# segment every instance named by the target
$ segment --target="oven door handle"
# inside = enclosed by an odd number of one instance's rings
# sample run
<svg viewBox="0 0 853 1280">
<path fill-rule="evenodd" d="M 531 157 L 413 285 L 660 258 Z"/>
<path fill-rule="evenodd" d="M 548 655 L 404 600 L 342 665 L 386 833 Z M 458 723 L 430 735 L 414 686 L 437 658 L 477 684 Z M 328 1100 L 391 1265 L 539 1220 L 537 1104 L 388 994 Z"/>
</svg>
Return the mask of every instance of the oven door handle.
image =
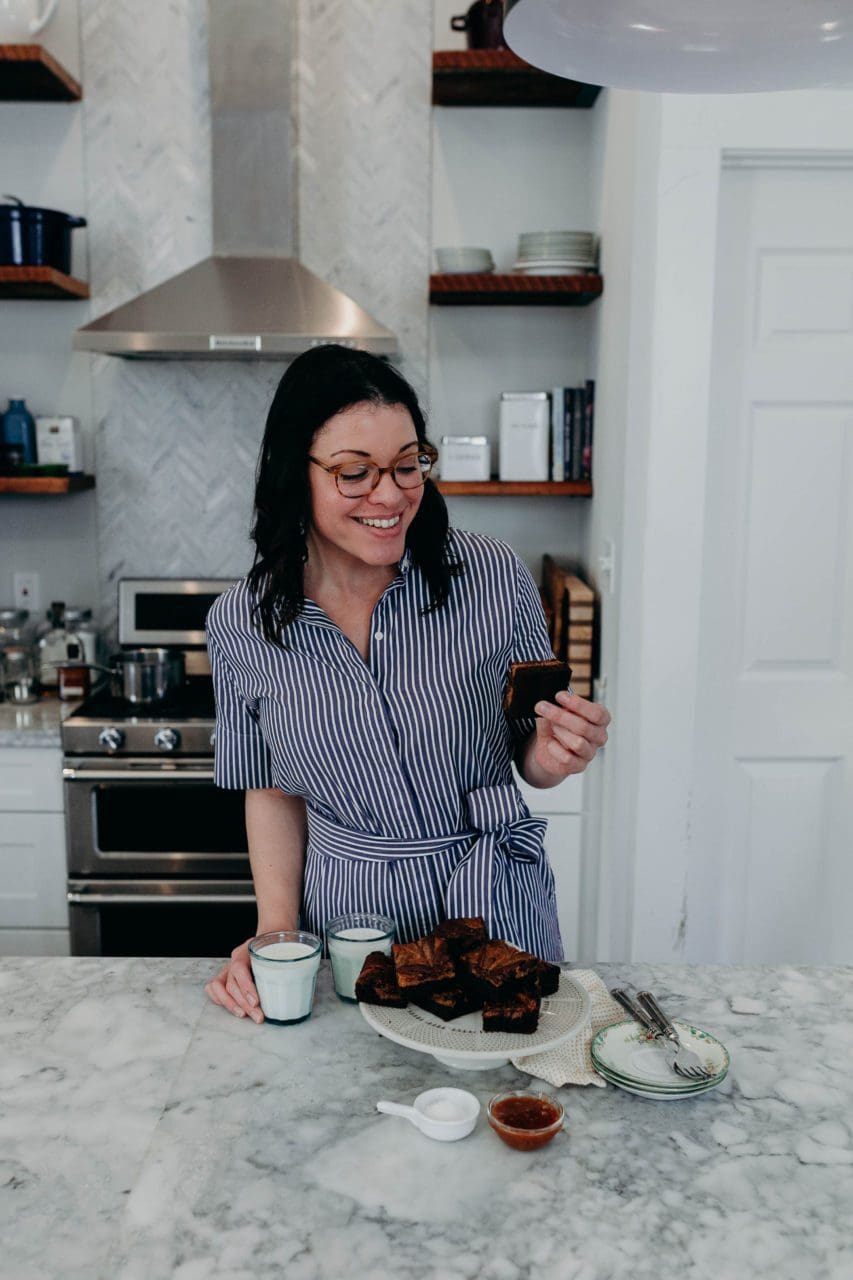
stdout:
<svg viewBox="0 0 853 1280">
<path fill-rule="evenodd" d="M 106 781 L 127 782 L 135 780 L 152 781 L 178 780 L 185 781 L 214 781 L 214 773 L 212 769 L 183 769 L 179 768 L 110 770 L 106 769 L 79 769 L 72 767 L 63 767 L 63 779 L 67 781 Z"/>
<path fill-rule="evenodd" d="M 84 906 L 118 905 L 153 906 L 200 904 L 254 904 L 256 900 L 254 894 L 196 894 L 140 895 L 125 892 L 109 893 L 91 893 L 68 891 L 67 900 L 69 904 Z"/>
</svg>

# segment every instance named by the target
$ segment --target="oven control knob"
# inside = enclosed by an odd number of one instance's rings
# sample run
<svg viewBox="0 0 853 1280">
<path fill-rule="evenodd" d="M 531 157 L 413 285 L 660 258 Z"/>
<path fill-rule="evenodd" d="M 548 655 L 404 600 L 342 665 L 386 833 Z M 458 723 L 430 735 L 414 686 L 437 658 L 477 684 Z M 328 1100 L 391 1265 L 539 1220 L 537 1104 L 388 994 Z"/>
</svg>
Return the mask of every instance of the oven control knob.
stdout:
<svg viewBox="0 0 853 1280">
<path fill-rule="evenodd" d="M 155 735 L 154 741 L 155 745 L 159 750 L 169 752 L 174 751 L 179 744 L 180 740 L 180 736 L 178 732 L 171 728 L 165 728 L 158 731 Z"/>
<path fill-rule="evenodd" d="M 125 741 L 125 735 L 123 731 L 116 727 L 107 727 L 100 732 L 98 739 L 99 745 L 112 752 L 121 748 Z"/>
</svg>

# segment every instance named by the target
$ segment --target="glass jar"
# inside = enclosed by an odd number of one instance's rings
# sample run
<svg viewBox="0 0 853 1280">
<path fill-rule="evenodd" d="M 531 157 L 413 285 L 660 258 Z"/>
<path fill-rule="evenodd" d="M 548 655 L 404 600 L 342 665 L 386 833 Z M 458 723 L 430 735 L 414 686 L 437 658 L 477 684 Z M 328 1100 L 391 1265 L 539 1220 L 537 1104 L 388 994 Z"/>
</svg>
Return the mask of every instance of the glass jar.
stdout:
<svg viewBox="0 0 853 1280">
<path fill-rule="evenodd" d="M 31 628 L 29 624 L 29 610 L 12 607 L 0 607 L 0 651 L 12 645 L 20 645 L 29 643 L 31 634 Z"/>
</svg>

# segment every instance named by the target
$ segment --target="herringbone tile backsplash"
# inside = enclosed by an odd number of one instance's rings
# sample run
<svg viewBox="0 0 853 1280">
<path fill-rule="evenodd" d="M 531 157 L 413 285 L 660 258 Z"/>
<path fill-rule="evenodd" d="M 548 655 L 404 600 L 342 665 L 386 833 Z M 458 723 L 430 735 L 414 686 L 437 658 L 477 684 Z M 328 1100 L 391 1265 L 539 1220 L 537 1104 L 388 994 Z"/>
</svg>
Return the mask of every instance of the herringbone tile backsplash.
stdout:
<svg viewBox="0 0 853 1280">
<path fill-rule="evenodd" d="M 352 296 L 400 336 L 403 369 L 421 392 L 426 386 L 429 248 L 429 128 L 431 8 L 420 0 L 298 0 L 295 85 L 296 195 L 293 217 L 295 251 L 306 265 Z M 93 356 L 101 623 L 113 631 L 117 579 L 130 576 L 239 576 L 250 564 L 249 528 L 255 463 L 267 408 L 284 366 L 263 362 L 130 361 Z M 80 0 L 92 315 L 100 315 L 212 253 L 211 116 L 207 48 L 209 14 L 206 0 L 153 0 L 141 21 L 138 0 Z"/>
</svg>

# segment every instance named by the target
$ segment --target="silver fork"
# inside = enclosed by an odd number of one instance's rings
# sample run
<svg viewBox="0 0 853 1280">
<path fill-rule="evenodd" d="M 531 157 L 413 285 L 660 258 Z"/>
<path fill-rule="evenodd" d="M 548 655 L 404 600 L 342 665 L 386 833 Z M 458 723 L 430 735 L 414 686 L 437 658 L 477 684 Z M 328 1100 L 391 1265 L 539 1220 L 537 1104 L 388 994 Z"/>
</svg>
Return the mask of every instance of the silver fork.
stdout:
<svg viewBox="0 0 853 1280">
<path fill-rule="evenodd" d="M 634 1021 L 638 1023 L 651 1034 L 657 1045 L 663 1052 L 668 1066 L 675 1073 L 685 1078 L 692 1079 L 698 1078 L 678 1066 L 677 1059 L 678 1050 L 672 1040 L 666 1036 L 645 1008 L 633 1000 L 626 990 L 617 988 L 610 991 L 611 996 L 626 1010 Z"/>
<path fill-rule="evenodd" d="M 660 1031 L 676 1049 L 673 1068 L 685 1077 L 697 1080 L 706 1080 L 712 1078 L 713 1073 L 708 1071 L 697 1054 L 683 1044 L 673 1023 L 664 1012 L 651 992 L 643 991 L 637 993 L 637 1003 L 643 1008 L 656 1024 Z"/>
</svg>

